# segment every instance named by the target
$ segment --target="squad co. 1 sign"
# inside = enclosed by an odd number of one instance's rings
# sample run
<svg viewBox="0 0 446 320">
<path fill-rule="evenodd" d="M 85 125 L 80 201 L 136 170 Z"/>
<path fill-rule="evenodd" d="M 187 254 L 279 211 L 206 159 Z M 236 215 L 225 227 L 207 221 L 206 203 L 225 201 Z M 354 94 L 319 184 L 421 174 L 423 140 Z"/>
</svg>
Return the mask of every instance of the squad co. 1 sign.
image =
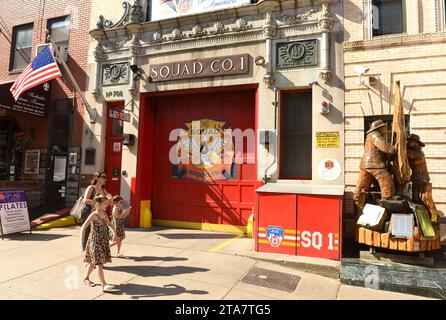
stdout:
<svg viewBox="0 0 446 320">
<path fill-rule="evenodd" d="M 149 68 L 149 75 L 152 82 L 168 81 L 186 79 L 208 77 L 244 74 L 249 72 L 249 54 L 243 54 L 241 55 L 236 55 L 201 59 L 150 65 Z"/>
</svg>

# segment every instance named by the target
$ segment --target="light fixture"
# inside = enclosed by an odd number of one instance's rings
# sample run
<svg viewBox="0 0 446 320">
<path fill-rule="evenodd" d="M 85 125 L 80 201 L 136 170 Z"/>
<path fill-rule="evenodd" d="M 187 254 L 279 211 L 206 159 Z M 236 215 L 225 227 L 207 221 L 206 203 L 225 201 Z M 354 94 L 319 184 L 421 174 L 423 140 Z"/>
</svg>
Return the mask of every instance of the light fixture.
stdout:
<svg viewBox="0 0 446 320">
<path fill-rule="evenodd" d="M 258 66 L 264 66 L 266 62 L 264 57 L 259 55 L 259 57 L 258 55 L 255 59 L 255 64 Z"/>
<path fill-rule="evenodd" d="M 142 78 L 141 70 L 139 66 L 135 64 L 136 65 L 131 65 L 130 68 L 131 70 L 135 75 L 133 79 L 135 81 L 136 81 Z"/>
</svg>

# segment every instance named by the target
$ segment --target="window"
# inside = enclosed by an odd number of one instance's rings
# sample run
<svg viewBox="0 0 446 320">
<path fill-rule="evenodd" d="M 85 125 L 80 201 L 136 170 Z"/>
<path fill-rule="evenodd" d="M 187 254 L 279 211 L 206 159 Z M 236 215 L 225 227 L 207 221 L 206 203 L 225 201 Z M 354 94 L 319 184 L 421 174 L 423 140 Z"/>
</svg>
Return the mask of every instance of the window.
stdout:
<svg viewBox="0 0 446 320">
<path fill-rule="evenodd" d="M 375 121 L 379 120 L 383 120 L 387 125 L 387 134 L 386 141 L 390 143 L 391 141 L 392 127 L 393 119 L 393 115 L 382 115 L 378 116 L 368 116 L 364 118 L 364 142 L 366 138 L 366 132 L 370 129 L 370 125 Z M 405 121 L 406 135 L 408 136 L 410 133 L 410 117 L 409 115 L 405 115 Z"/>
<path fill-rule="evenodd" d="M 10 70 L 24 70 L 31 60 L 32 44 L 32 38 L 33 24 L 29 25 L 21 26 L 13 28 L 12 58 L 11 61 Z"/>
<path fill-rule="evenodd" d="M 312 176 L 312 92 L 295 92 L 283 92 L 281 99 L 281 150 L 280 177 L 286 179 L 298 179 L 311 180 Z"/>
<path fill-rule="evenodd" d="M 48 21 L 48 29 L 50 32 L 51 38 L 58 48 L 61 54 L 65 61 L 67 61 L 69 42 L 70 30 L 70 16 L 67 17 L 59 18 Z"/>
<path fill-rule="evenodd" d="M 396 34 L 405 32 L 405 0 L 372 0 L 373 8 L 373 17 L 372 21 L 373 25 L 373 36 L 379 36 L 383 35 Z"/>
</svg>

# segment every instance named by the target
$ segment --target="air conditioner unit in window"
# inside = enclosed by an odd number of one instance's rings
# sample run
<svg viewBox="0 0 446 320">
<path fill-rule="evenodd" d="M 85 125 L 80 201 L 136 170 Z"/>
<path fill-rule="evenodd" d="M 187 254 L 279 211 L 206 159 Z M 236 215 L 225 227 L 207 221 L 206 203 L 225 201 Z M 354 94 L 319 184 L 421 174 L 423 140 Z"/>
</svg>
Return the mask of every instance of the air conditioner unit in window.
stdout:
<svg viewBox="0 0 446 320">
<path fill-rule="evenodd" d="M 55 51 L 51 43 L 46 43 L 44 44 L 40 44 L 36 46 L 36 55 L 40 53 L 44 48 L 49 47 L 54 57 L 57 59 Z M 61 51 L 62 59 L 63 57 L 64 62 L 67 62 L 68 52 L 68 48 L 66 48 L 62 46 L 59 50 Z"/>
</svg>

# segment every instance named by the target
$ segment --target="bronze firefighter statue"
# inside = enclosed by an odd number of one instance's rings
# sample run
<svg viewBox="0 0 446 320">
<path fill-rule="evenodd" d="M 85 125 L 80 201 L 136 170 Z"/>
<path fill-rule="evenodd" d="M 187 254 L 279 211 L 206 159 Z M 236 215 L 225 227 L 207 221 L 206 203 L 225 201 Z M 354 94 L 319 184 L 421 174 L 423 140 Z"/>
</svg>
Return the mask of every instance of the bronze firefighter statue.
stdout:
<svg viewBox="0 0 446 320">
<path fill-rule="evenodd" d="M 381 199 L 391 199 L 395 194 L 395 189 L 393 180 L 388 170 L 387 162 L 388 158 L 394 155 L 397 149 L 389 143 L 387 143 L 385 138 L 387 131 L 386 124 L 381 120 L 377 120 L 372 123 L 369 130 L 368 129 L 364 149 L 364 151 L 360 165 L 360 169 L 359 178 L 355 190 L 354 199 L 362 209 L 365 204 L 365 194 L 370 188 L 374 178 L 378 181 L 381 192 Z"/>
<path fill-rule="evenodd" d="M 415 134 L 411 134 L 407 139 L 407 155 L 412 173 L 411 177 L 412 187 L 412 200 L 420 204 L 424 203 L 424 204 L 428 209 L 431 215 L 431 220 L 434 224 L 438 223 L 438 216 L 435 204 L 432 197 L 432 184 L 431 184 L 425 157 L 422 147 L 426 145 L 421 141 L 419 136 Z"/>
</svg>

